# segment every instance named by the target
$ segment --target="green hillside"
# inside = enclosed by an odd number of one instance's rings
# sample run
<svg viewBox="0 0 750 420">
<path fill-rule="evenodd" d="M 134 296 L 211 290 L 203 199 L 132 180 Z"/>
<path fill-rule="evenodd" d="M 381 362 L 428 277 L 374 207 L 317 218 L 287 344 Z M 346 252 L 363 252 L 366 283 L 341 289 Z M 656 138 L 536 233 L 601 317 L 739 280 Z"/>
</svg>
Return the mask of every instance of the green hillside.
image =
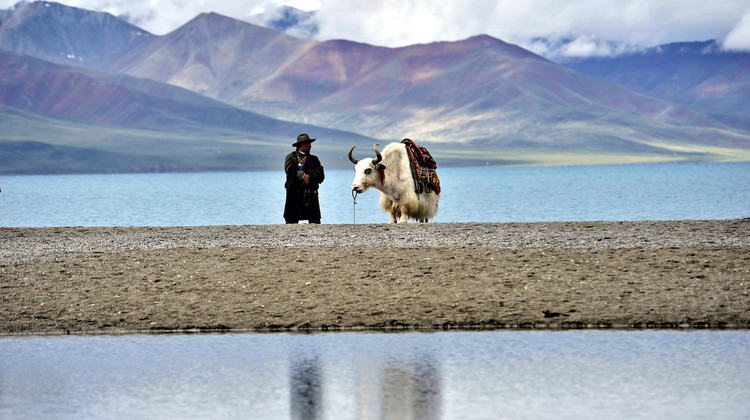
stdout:
<svg viewBox="0 0 750 420">
<path fill-rule="evenodd" d="M 246 133 L 208 129 L 182 133 L 127 129 L 103 125 L 94 125 L 46 117 L 0 106 L 0 124 L 4 128 L 0 134 L 0 174 L 124 173 L 137 172 L 266 170 L 280 170 L 282 157 L 291 150 L 292 135 L 279 135 L 274 138 L 252 138 Z M 653 148 L 651 152 L 568 150 L 551 151 L 544 149 L 522 148 L 501 148 L 489 149 L 483 144 L 437 144 L 423 143 L 436 158 L 440 167 L 470 166 L 599 164 L 693 160 L 720 160 L 737 161 L 750 160 L 750 152 L 738 149 L 716 148 L 702 146 L 680 147 L 666 144 L 664 149 Z M 369 150 L 373 142 L 384 144 L 388 141 L 356 138 L 349 141 L 346 137 L 327 137 L 323 135 L 315 144 L 314 153 L 320 156 L 326 167 L 332 169 L 348 169 L 352 165 L 345 156 L 349 146 L 357 144 L 359 150 Z"/>
</svg>

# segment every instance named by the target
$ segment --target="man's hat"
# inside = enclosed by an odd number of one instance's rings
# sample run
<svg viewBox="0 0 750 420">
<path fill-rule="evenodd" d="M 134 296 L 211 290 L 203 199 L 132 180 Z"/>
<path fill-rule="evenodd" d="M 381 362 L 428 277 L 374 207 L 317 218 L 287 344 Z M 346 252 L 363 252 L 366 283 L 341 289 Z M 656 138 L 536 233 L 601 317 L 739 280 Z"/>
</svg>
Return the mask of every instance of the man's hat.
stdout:
<svg viewBox="0 0 750 420">
<path fill-rule="evenodd" d="M 293 144 L 292 143 L 292 147 L 297 147 L 304 143 L 310 143 L 315 141 L 317 139 L 312 139 L 307 135 L 309 134 L 301 134 L 297 136 L 297 142 Z"/>
</svg>

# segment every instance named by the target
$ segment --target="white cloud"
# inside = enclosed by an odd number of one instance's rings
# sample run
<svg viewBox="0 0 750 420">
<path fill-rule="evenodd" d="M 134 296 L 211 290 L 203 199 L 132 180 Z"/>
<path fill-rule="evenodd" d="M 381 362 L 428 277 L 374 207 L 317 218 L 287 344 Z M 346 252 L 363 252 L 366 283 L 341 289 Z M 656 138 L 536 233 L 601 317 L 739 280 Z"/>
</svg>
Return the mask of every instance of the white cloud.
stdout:
<svg viewBox="0 0 750 420">
<path fill-rule="evenodd" d="M 732 51 L 750 51 L 750 9 L 744 13 L 744 14 L 740 21 L 727 36 L 723 43 L 723 48 Z"/>
<path fill-rule="evenodd" d="M 588 36 L 582 36 L 563 46 L 562 55 L 570 57 L 604 56 L 607 56 L 611 55 L 611 48 L 605 43 L 600 42 L 599 40 Z"/>
<path fill-rule="evenodd" d="M 393 1 L 352 0 L 346 2 L 324 1 L 318 13 L 320 39 L 332 39 L 345 38 L 385 46 L 401 46 L 427 42 L 465 38 L 475 34 L 471 26 L 476 20 L 475 14 L 487 9 L 487 1 L 471 1 L 471 8 L 467 10 L 458 6 L 458 2 L 401 0 Z M 456 24 L 462 21 L 467 21 L 461 25 Z"/>
<path fill-rule="evenodd" d="M 594 39 L 649 46 L 672 42 L 722 39 L 736 22 L 737 16 L 743 14 L 747 0 L 716 0 L 709 2 L 698 0 L 655 1 L 651 0 L 522 0 L 442 0 L 361 0 L 349 1 L 321 0 L 321 39 L 346 38 L 386 46 L 402 46 L 420 42 L 463 39 L 478 34 L 487 34 L 516 44 L 529 44 L 534 38 L 545 38 L 553 40 L 574 39 L 584 36 Z"/>
<path fill-rule="evenodd" d="M 305 11 L 310 11 L 319 9 L 321 5 L 320 1 L 316 0 L 287 0 L 283 1 L 277 0 L 273 2 L 277 5 L 285 5 L 289 6 Z"/>
<path fill-rule="evenodd" d="M 620 43 L 603 40 L 588 35 L 584 35 L 574 39 L 561 39 L 557 40 L 543 39 L 535 39 L 527 43 L 521 43 L 522 47 L 537 54 L 556 61 L 596 56 L 599 57 L 609 57 L 616 56 L 627 53 L 638 53 L 647 49 L 643 46 Z"/>
<path fill-rule="evenodd" d="M 119 17 L 123 17 L 129 22 L 157 35 L 162 35 L 172 31 L 183 25 L 201 13 L 214 12 L 242 20 L 250 20 L 251 16 L 259 10 L 267 8 L 274 8 L 281 3 L 293 4 L 299 8 L 316 8 L 320 3 L 316 0 L 252 0 L 248 1 L 224 0 L 54 0 L 65 5 L 89 10 L 106 12 Z M 0 0 L 0 9 L 10 8 L 20 0 Z"/>
<path fill-rule="evenodd" d="M 254 14 L 284 4 L 306 10 L 318 10 L 318 39 L 345 39 L 377 45 L 393 47 L 440 41 L 453 41 L 481 34 L 485 34 L 526 47 L 536 45 L 538 51 L 544 45 L 567 45 L 569 54 L 609 54 L 614 44 L 652 46 L 673 42 L 724 39 L 726 48 L 748 48 L 748 0 L 580 0 L 273 0 L 57 0 L 63 4 L 127 17 L 130 22 L 158 35 L 172 31 L 201 13 L 211 11 L 238 19 L 252 22 Z M 0 0 L 0 8 L 10 8 L 18 0 Z M 537 43 L 543 37 L 546 43 Z M 744 15 L 739 24 L 737 18 Z"/>
<path fill-rule="evenodd" d="M 162 35 L 172 31 L 183 25 L 201 13 L 213 12 L 243 20 L 249 20 L 258 7 L 263 7 L 268 4 L 273 4 L 273 1 L 248 1 L 250 2 L 198 0 L 69 0 L 69 3 L 81 3 L 85 4 L 96 3 L 100 5 L 99 7 L 77 6 L 92 10 L 101 10 L 117 16 L 126 17 L 129 22 L 158 35 Z"/>
</svg>

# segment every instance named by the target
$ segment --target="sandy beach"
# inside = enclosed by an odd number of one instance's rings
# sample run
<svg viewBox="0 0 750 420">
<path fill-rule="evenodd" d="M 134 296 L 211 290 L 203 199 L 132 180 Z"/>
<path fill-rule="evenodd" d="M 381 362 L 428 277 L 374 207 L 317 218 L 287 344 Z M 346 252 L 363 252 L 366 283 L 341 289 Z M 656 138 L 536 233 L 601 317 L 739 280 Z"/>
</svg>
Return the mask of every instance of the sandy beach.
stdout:
<svg viewBox="0 0 750 420">
<path fill-rule="evenodd" d="M 383 329 L 582 328 L 750 328 L 750 219 L 734 220 L 464 224 L 279 225 L 178 227 L 0 228 L 0 334 L 128 333 L 133 332 L 322 330 Z"/>
</svg>

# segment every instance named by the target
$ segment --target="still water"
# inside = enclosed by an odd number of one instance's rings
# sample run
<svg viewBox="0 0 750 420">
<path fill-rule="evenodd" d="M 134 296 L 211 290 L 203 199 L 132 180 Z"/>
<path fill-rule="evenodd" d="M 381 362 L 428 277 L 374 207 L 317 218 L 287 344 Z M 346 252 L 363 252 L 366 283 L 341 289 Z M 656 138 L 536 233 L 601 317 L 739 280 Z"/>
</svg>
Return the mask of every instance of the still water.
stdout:
<svg viewBox="0 0 750 420">
<path fill-rule="evenodd" d="M 719 219 L 750 217 L 750 162 L 736 163 L 676 163 L 592 166 L 453 168 L 438 169 L 443 190 L 438 217 L 433 222 L 527 222 L 552 221 Z M 283 223 L 284 175 L 282 171 L 271 172 L 33 176 L 0 176 L 0 226 L 9 227 L 84 226 L 179 226 L 267 224 Z M 388 217 L 378 207 L 379 192 L 372 190 L 358 196 L 355 208 L 350 187 L 354 172 L 349 170 L 329 170 L 320 191 L 322 223 L 387 223 Z"/>
<path fill-rule="evenodd" d="M 321 419 L 422 418 L 439 419 L 556 418 L 594 419 L 609 418 L 750 418 L 750 331 L 567 331 L 563 332 L 499 331 L 491 332 L 172 335 L 0 337 L 0 419 L 175 419 L 194 418 Z M 444 194 L 436 222 L 514 222 L 592 220 L 724 219 L 750 217 L 750 162 L 512 168 L 450 168 L 439 170 Z M 260 224 L 283 223 L 283 172 L 36 176 L 0 176 L 0 226 L 167 226 Z M 373 223 L 382 223 L 388 219 L 377 207 L 378 194 L 373 190 L 358 196 L 355 209 L 349 187 L 353 172 L 329 171 L 320 192 L 323 223 Z"/>
<path fill-rule="evenodd" d="M 557 332 L 495 331 L 488 332 L 261 334 L 0 337 L 0 419 L 172 419 L 198 418 L 309 419 L 497 419 L 501 418 L 558 419 L 668 418 L 673 419 L 747 419 L 750 414 L 750 333 L 746 331 L 563 331 Z"/>
</svg>

